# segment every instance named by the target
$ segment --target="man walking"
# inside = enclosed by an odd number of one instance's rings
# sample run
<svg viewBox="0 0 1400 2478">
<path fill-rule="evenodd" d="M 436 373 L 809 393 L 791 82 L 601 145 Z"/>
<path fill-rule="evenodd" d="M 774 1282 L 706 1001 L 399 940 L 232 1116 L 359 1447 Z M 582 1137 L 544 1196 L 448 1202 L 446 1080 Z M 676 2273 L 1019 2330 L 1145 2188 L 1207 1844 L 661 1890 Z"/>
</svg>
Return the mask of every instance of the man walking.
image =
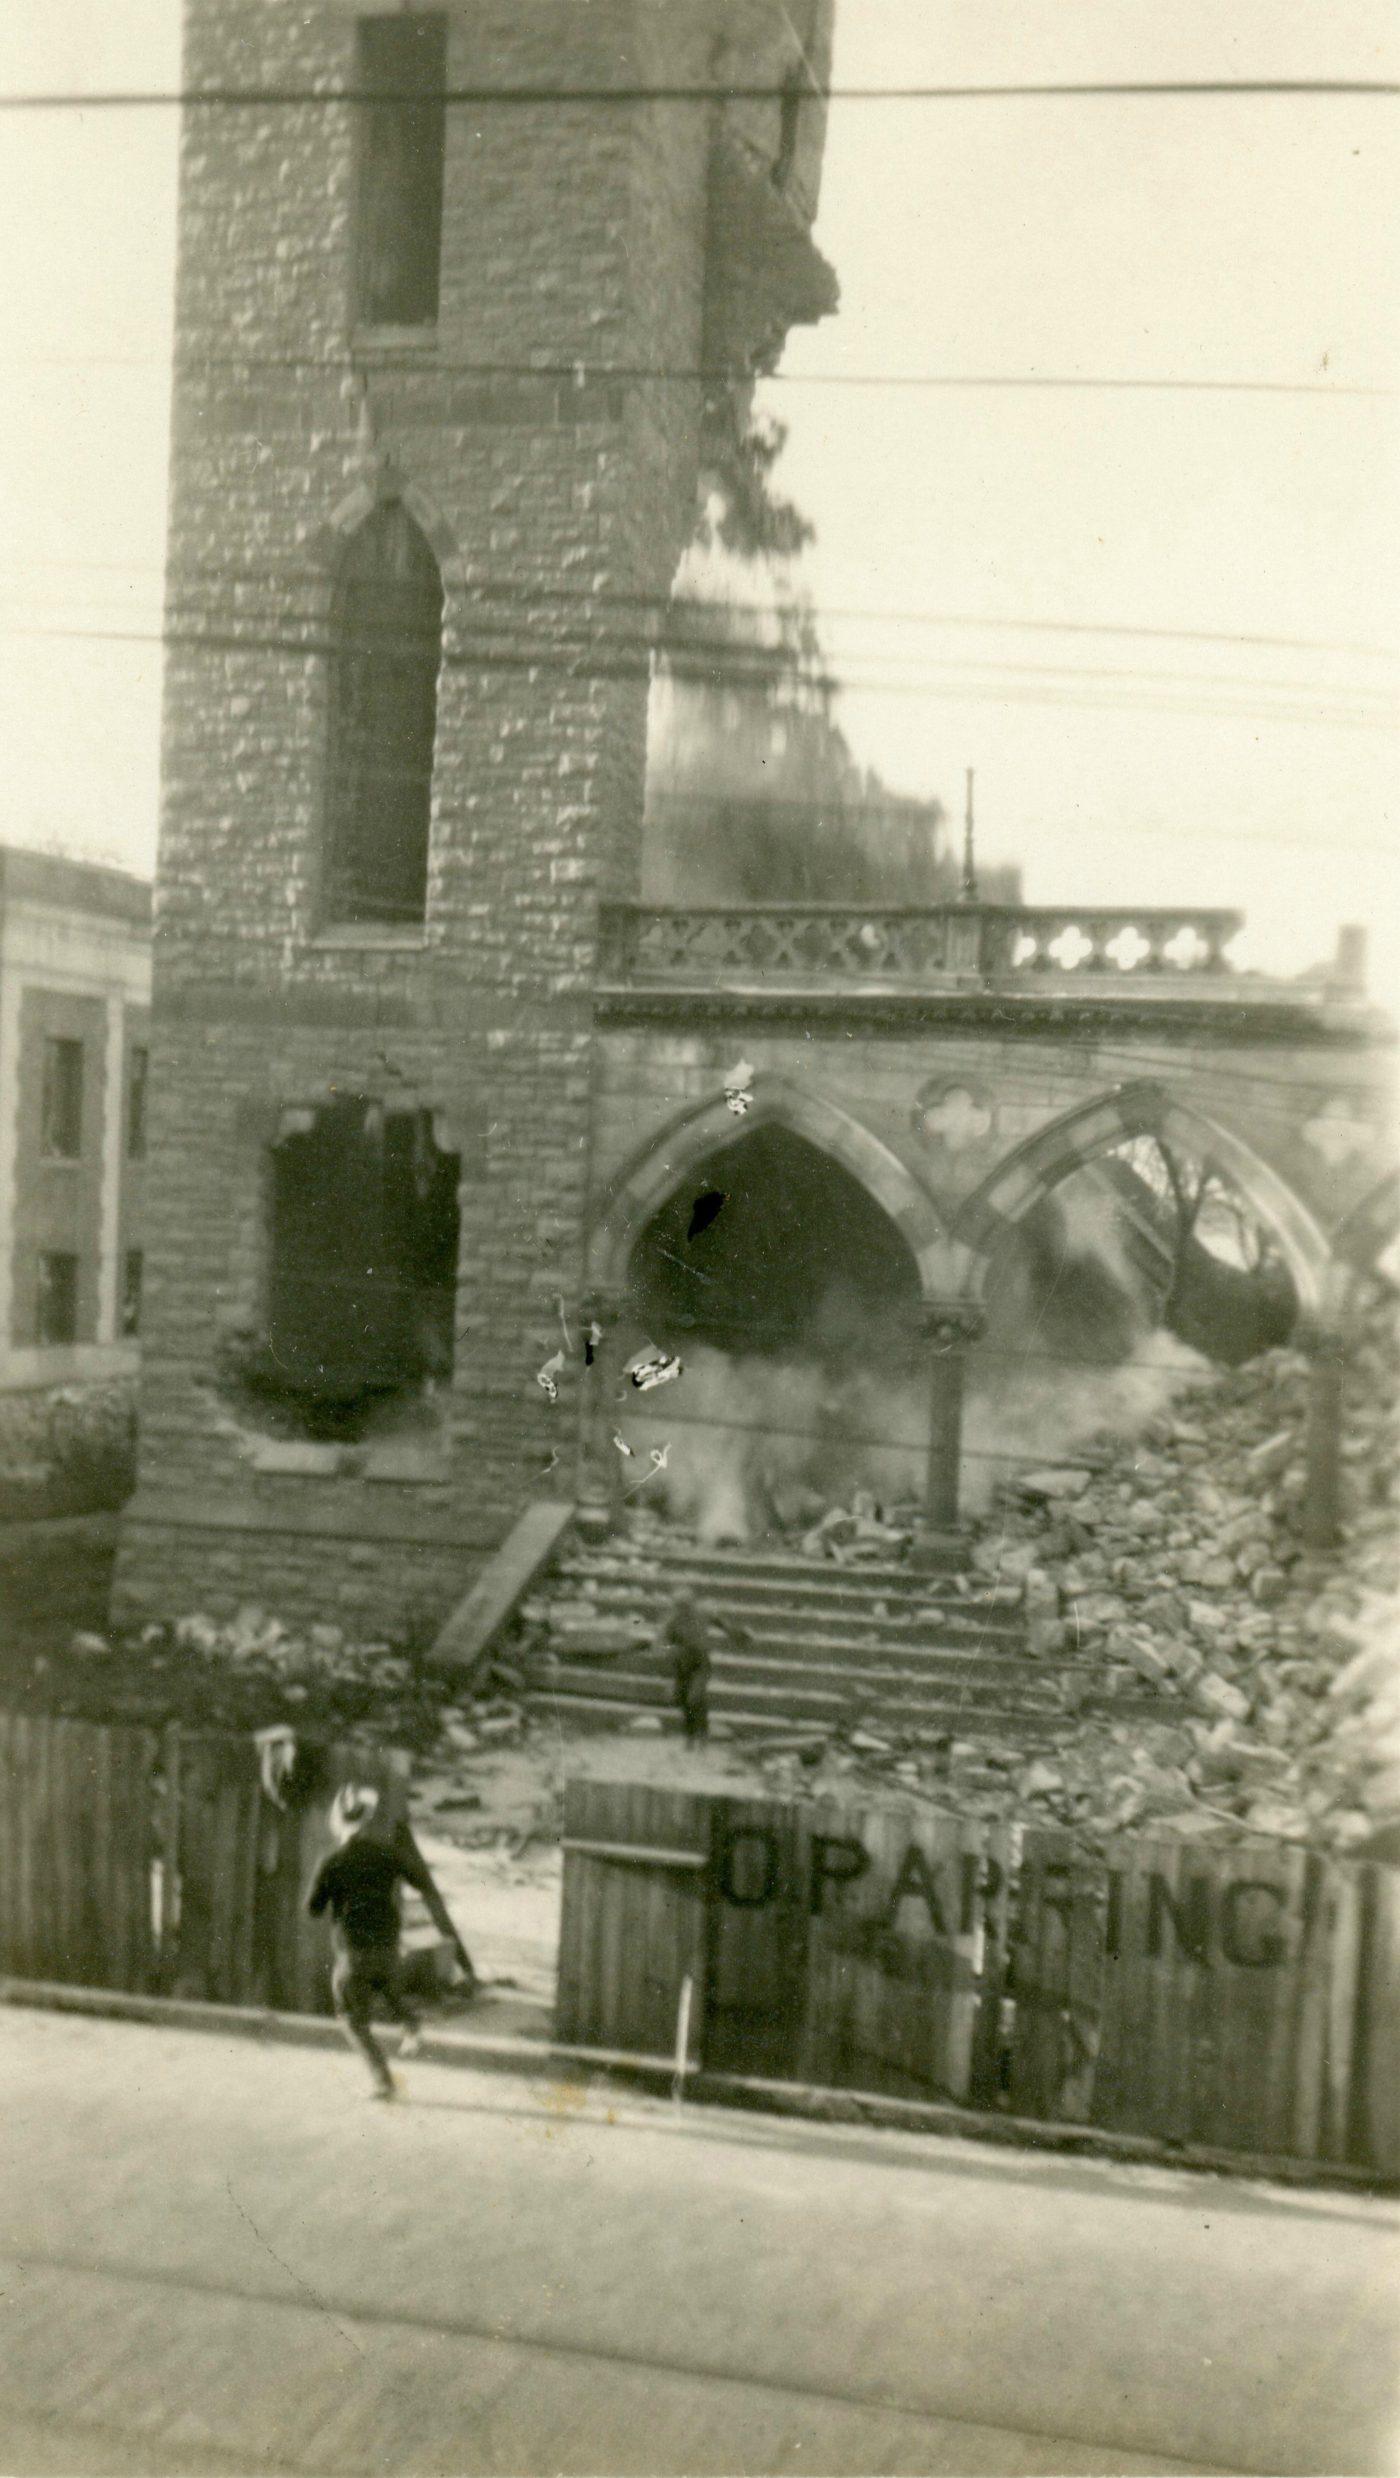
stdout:
<svg viewBox="0 0 1400 2478">
<path fill-rule="evenodd" d="M 378 1793 L 371 1787 L 345 1785 L 332 1803 L 330 1824 L 338 1846 L 320 1866 L 307 1901 L 312 1917 L 330 1912 L 334 1953 L 332 1982 L 335 2010 L 347 2037 L 369 2065 L 375 2099 L 393 2101 L 399 2089 L 371 2028 L 375 2006 L 404 2027 L 397 2055 L 411 2057 L 421 2044 L 421 2023 L 403 1997 L 400 1974 L 398 1885 L 402 1881 L 419 1885 L 413 1866 L 386 1844 L 364 1837 L 378 1807 Z"/>
</svg>

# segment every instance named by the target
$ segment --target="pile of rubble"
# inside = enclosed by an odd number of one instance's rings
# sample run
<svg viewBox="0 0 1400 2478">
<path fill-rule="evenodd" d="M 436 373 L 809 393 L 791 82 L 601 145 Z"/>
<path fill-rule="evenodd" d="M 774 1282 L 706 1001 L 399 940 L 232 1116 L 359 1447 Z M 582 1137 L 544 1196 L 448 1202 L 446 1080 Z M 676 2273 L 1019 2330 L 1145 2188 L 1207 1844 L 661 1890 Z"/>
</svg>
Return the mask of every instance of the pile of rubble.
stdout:
<svg viewBox="0 0 1400 2478">
<path fill-rule="evenodd" d="M 286 1722 L 306 1734 L 366 1736 L 423 1753 L 437 1745 L 451 1716 L 449 1693 L 411 1649 L 350 1637 L 333 1623 L 294 1627 L 251 1605 L 225 1621 L 196 1612 L 171 1625 L 149 1625 L 133 1635 L 75 1634 L 66 1658 L 37 1661 L 32 1682 L 33 1699 L 72 1717 L 184 1722 L 188 1725 L 239 1732 Z M 525 1727 L 523 1708 L 503 1703 L 472 1721 L 479 1726 L 512 1713 L 512 1730 Z"/>
<path fill-rule="evenodd" d="M 973 1541 L 971 1582 L 1024 1612 L 1028 1650 L 1066 1679 L 1066 1722 L 1049 1744 L 1018 1743 L 968 1716 L 956 1732 L 895 1728 L 854 1709 L 839 1722 L 745 1730 L 743 1762 L 776 1792 L 821 1798 L 922 1798 L 964 1814 L 1067 1828 L 1090 1842 L 1131 1829 L 1209 1840 L 1261 1833 L 1323 1847 L 1400 1852 L 1400 1669 L 1395 1600 L 1400 1564 L 1397 1306 L 1392 1292 L 1377 1288 L 1348 1359 L 1344 1419 L 1344 1542 L 1324 1557 L 1306 1549 L 1302 1524 L 1309 1363 L 1299 1351 L 1276 1350 L 1231 1373 L 1209 1373 L 1133 1439 L 1101 1438 L 1063 1466 L 1024 1471 L 1005 1488 Z M 916 1532 L 917 1510 L 858 1494 L 848 1506 L 806 1512 L 788 1542 L 813 1559 L 849 1566 L 904 1558 Z M 520 1648 L 525 1663 L 618 1655 L 626 1622 L 595 1609 L 585 1588 L 529 1605 Z M 639 1508 L 614 1546 L 619 1560 L 645 1564 L 668 1527 Z M 647 1713 L 630 1729 L 655 1736 L 668 1724 Z"/>
<path fill-rule="evenodd" d="M 504 1651 L 473 1689 L 427 1668 L 418 1652 L 380 1640 L 356 1640 L 331 1623 L 295 1628 L 251 1605 L 227 1621 L 197 1614 L 129 1636 L 74 1635 L 66 1659 L 37 1663 L 29 1700 L 71 1717 L 165 1723 L 251 1735 L 285 1723 L 304 1737 L 339 1738 L 406 1749 L 414 1757 L 414 1811 L 425 1830 L 464 1849 L 497 1849 L 516 1857 L 531 1842 L 558 1840 L 559 1750 L 544 1748 L 524 1701 L 524 1675 Z M 497 1758 L 516 1759 L 503 1798 Z M 549 1777 L 534 1781 L 537 1762 Z"/>
<path fill-rule="evenodd" d="M 1302 1527 L 1308 1362 L 1297 1351 L 1275 1350 L 1230 1375 L 1209 1378 L 1132 1441 L 1102 1444 L 1070 1467 L 1026 1473 L 1007 1489 L 976 1543 L 973 1561 L 982 1574 L 1020 1582 L 1034 1652 L 1093 1661 L 1115 1701 L 1138 1684 L 1144 1696 L 1142 1721 L 1082 1719 L 1071 1744 L 1029 1764 L 1000 1758 L 1014 1807 L 1030 1816 L 1100 1832 L 1134 1826 L 1227 1839 L 1243 1829 L 1326 1846 L 1400 1854 L 1400 1556 L 1397 1308 L 1393 1293 L 1376 1291 L 1347 1362 L 1343 1450 L 1343 1544 L 1326 1556 L 1307 1552 Z"/>
<path fill-rule="evenodd" d="M 880 1505 L 871 1492 L 855 1491 L 850 1507 L 829 1507 L 814 1524 L 805 1530 L 796 1544 L 802 1554 L 845 1565 L 896 1560 L 906 1555 L 913 1540 L 919 1511 L 916 1505 Z"/>
<path fill-rule="evenodd" d="M 1394 1292 L 1377 1287 L 1348 1358 L 1344 1409 L 1342 1546 L 1324 1556 L 1307 1550 L 1302 1525 L 1308 1362 L 1279 1349 L 1232 1373 L 1205 1378 L 1132 1440 L 1102 1439 L 1064 1466 L 1026 1471 L 1006 1486 L 972 1543 L 972 1581 L 1024 1611 L 1028 1649 L 1071 1681 L 1071 1709 L 1049 1745 L 1014 1744 L 968 1717 L 966 1729 L 893 1731 L 854 1708 L 842 1721 L 745 1735 L 745 1772 L 781 1792 L 873 1800 L 918 1795 L 964 1814 L 1067 1827 L 1091 1842 L 1122 1829 L 1226 1840 L 1244 1832 L 1400 1858 L 1400 1514 L 1400 1317 Z M 237 1730 L 287 1721 L 304 1732 L 369 1734 L 416 1752 L 425 1796 L 453 1837 L 473 1841 L 482 1758 L 558 1759 L 558 1731 L 542 1732 L 527 1711 L 533 1664 L 552 1653 L 618 1652 L 618 1625 L 580 1596 L 530 1604 L 474 1695 L 429 1671 L 419 1647 L 353 1641 L 332 1624 L 293 1628 L 254 1608 L 226 1622 L 196 1615 L 125 1640 L 76 1636 L 70 1658 L 34 1691 L 51 1708 L 106 1717 L 180 1718 Z M 858 1496 L 849 1507 L 804 1514 L 803 1552 L 841 1565 L 899 1560 L 912 1542 L 916 1511 Z M 646 1563 L 657 1518 L 637 1509 L 616 1554 Z M 540 1777 L 540 1819 L 557 1805 L 557 1783 Z M 655 1735 L 661 1716 L 646 1714 L 633 1727 Z"/>
</svg>

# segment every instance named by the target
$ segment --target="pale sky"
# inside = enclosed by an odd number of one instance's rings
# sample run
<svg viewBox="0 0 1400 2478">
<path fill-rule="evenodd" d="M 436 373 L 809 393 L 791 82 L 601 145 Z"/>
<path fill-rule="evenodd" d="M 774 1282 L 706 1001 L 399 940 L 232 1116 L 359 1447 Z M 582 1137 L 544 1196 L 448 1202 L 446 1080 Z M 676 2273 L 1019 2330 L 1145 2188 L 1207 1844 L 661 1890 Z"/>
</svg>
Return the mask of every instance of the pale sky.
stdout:
<svg viewBox="0 0 1400 2478">
<path fill-rule="evenodd" d="M 839 316 L 794 337 L 769 400 L 791 427 L 781 479 L 817 523 L 809 568 L 856 752 L 899 786 L 960 804 L 964 766 L 975 765 L 983 854 L 1021 860 L 1031 901 L 1236 903 L 1250 915 L 1250 960 L 1292 970 L 1329 951 L 1341 920 L 1371 923 L 1382 984 L 1400 963 L 1396 703 L 1400 663 L 1400 404 L 1393 396 L 846 385 L 820 379 L 1044 377 L 1279 382 L 1325 390 L 1400 388 L 1398 104 L 1370 98 L 1220 98 L 833 104 L 819 236 L 843 283 Z M 174 208 L 174 114 L 68 112 L 0 123 L 0 219 L 8 255 L 0 329 L 0 715 L 6 764 L 1 835 L 152 865 L 157 797 L 158 649 L 57 632 L 159 629 Z M 1384 0 L 838 0 L 837 86 L 1176 78 L 1400 76 L 1400 17 Z M 172 88 L 179 74 L 175 0 L 13 0 L 0 23 L 0 89 Z"/>
</svg>

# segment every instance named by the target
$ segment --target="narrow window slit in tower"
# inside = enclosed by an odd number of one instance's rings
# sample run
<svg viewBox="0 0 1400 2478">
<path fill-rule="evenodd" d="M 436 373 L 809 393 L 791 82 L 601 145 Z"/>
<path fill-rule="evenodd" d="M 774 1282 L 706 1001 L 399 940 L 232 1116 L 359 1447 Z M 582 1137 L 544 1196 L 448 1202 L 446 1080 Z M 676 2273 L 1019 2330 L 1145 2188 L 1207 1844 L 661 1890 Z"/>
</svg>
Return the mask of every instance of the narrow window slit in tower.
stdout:
<svg viewBox="0 0 1400 2478">
<path fill-rule="evenodd" d="M 416 14 L 366 17 L 357 27 L 357 86 L 360 97 L 355 266 L 355 311 L 363 326 L 431 327 L 438 317 L 445 133 L 446 20 L 440 15 Z"/>
</svg>

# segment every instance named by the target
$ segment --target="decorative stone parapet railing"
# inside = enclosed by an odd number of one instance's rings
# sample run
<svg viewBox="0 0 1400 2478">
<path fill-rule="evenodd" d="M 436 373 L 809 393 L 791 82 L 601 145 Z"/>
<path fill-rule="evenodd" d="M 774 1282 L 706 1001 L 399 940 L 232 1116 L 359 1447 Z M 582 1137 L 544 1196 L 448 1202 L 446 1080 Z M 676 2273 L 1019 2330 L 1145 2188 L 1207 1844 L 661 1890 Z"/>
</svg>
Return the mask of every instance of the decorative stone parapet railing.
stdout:
<svg viewBox="0 0 1400 2478">
<path fill-rule="evenodd" d="M 1002 907 L 962 903 L 930 908 L 761 904 L 722 908 L 613 906 L 604 908 L 601 970 L 604 981 L 632 986 L 809 985 L 835 980 L 910 987 L 1131 975 L 1197 980 L 1231 973 L 1228 948 L 1244 924 L 1238 912 L 1212 909 L 1070 908 Z"/>
</svg>

